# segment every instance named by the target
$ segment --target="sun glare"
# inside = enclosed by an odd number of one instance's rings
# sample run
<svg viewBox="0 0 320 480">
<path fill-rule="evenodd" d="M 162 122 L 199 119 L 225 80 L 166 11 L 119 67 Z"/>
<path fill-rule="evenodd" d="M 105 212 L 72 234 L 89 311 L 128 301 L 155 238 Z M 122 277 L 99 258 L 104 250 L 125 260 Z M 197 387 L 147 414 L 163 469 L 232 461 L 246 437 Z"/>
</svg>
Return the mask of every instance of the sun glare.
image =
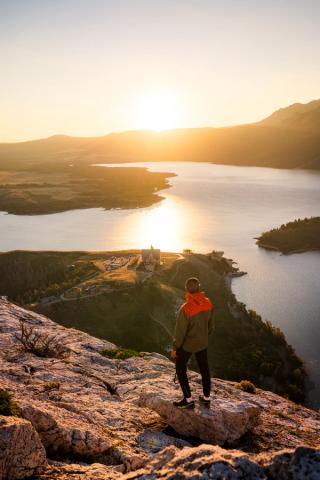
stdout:
<svg viewBox="0 0 320 480">
<path fill-rule="evenodd" d="M 181 126 L 182 115 L 180 106 L 177 98 L 173 93 L 165 92 L 151 92 L 142 96 L 137 103 L 135 117 L 135 121 L 137 128 L 154 130 L 158 131 L 166 129 L 176 128 Z"/>
</svg>

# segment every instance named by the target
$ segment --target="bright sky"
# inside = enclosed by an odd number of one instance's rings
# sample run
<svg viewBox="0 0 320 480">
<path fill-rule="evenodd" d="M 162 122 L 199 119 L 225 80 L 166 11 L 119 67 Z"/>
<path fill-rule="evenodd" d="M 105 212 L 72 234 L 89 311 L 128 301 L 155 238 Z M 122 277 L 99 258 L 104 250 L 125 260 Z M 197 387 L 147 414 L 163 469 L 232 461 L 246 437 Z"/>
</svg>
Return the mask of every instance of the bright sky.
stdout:
<svg viewBox="0 0 320 480">
<path fill-rule="evenodd" d="M 0 0 L 0 141 L 15 141 L 44 137 L 59 133 L 84 136 L 101 135 L 114 131 L 142 128 L 158 129 L 180 127 L 219 126 L 251 122 L 261 119 L 280 107 L 296 102 L 306 102 L 320 97 L 320 0 L 4 0 Z"/>
</svg>

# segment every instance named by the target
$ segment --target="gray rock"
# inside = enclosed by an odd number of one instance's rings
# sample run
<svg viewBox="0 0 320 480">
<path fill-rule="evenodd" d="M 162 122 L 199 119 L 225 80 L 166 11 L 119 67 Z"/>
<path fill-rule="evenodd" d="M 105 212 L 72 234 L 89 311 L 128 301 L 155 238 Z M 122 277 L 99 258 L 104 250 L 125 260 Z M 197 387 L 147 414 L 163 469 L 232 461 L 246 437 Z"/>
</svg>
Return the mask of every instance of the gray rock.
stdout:
<svg viewBox="0 0 320 480">
<path fill-rule="evenodd" d="M 102 434 L 102 431 L 98 429 L 90 422 L 85 423 L 80 416 L 63 408 L 58 408 L 47 403 L 34 401 L 33 405 L 22 406 L 22 413 L 23 417 L 29 420 L 37 431 L 46 449 L 51 453 L 57 452 L 70 453 L 79 457 L 90 458 L 94 459 L 106 453 L 110 448 L 110 442 L 107 436 Z"/>
<path fill-rule="evenodd" d="M 186 448 L 178 451 L 175 447 L 169 447 L 158 454 L 143 468 L 124 477 L 127 480 L 134 480 L 179 479 L 179 480 L 190 479 L 204 479 L 227 480 L 245 479 L 256 480 L 266 480 L 267 478 L 262 467 L 250 459 L 248 455 L 242 452 L 234 450 L 227 451 L 217 446 L 205 445 L 194 448 Z"/>
<path fill-rule="evenodd" d="M 179 448 L 186 447 L 191 447 L 190 443 L 182 439 L 173 437 L 162 432 L 156 431 L 147 431 L 140 434 L 137 439 L 141 447 L 148 453 L 152 454 L 157 453 L 167 447 L 171 445 L 175 446 Z"/>
<path fill-rule="evenodd" d="M 316 450 L 312 448 L 304 447 L 298 447 L 293 453 L 287 452 L 283 452 L 275 456 L 272 460 L 271 464 L 266 464 L 266 468 L 272 478 L 280 480 L 288 480 L 286 479 L 295 480 L 320 480 L 320 450 Z"/>
<path fill-rule="evenodd" d="M 0 480 L 15 480 L 27 478 L 36 473 L 41 473 L 46 466 L 46 454 L 44 448 L 36 431 L 33 427 L 30 422 L 19 418 L 8 416 L 0 416 Z"/>
<path fill-rule="evenodd" d="M 202 408 L 198 406 L 193 410 L 181 410 L 174 407 L 172 403 L 173 399 L 167 391 L 163 394 L 150 392 L 143 392 L 140 396 L 140 404 L 154 410 L 170 425 L 179 433 L 188 436 L 197 437 L 206 442 L 221 445 L 228 443 L 230 444 L 241 437 L 245 433 L 253 428 L 258 422 L 261 411 L 260 407 L 247 401 L 231 401 L 216 398 L 212 401 L 210 409 Z"/>
<path fill-rule="evenodd" d="M 283 451 L 278 454 L 274 452 L 257 455 L 250 455 L 237 450 L 226 450 L 216 446 L 202 445 L 195 448 L 187 448 L 179 450 L 174 447 L 168 447 L 158 454 L 141 469 L 124 476 L 124 480 L 145 480 L 170 479 L 183 480 L 188 479 L 243 480 L 320 480 L 320 450 L 300 447 L 293 451 Z"/>
</svg>

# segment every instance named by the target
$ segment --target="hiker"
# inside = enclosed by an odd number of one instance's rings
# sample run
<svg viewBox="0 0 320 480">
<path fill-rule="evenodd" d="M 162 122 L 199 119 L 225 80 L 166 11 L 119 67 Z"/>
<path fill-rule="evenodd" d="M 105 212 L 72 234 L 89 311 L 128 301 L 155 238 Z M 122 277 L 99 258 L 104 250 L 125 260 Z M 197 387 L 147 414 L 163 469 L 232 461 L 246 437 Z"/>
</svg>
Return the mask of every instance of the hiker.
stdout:
<svg viewBox="0 0 320 480">
<path fill-rule="evenodd" d="M 187 364 L 192 354 L 195 354 L 202 380 L 203 395 L 199 396 L 200 404 L 206 407 L 210 407 L 210 399 L 211 383 L 209 367 L 207 357 L 208 338 L 213 328 L 213 305 L 209 298 L 206 297 L 204 292 L 200 291 L 200 281 L 196 278 L 192 277 L 187 280 L 185 284 L 186 294 L 186 301 L 180 309 L 178 314 L 175 331 L 175 336 L 171 353 L 172 358 L 176 364 L 176 372 L 183 394 L 183 400 L 173 402 L 174 406 L 181 409 L 194 408 L 195 404 L 190 389 L 187 373 Z"/>
</svg>

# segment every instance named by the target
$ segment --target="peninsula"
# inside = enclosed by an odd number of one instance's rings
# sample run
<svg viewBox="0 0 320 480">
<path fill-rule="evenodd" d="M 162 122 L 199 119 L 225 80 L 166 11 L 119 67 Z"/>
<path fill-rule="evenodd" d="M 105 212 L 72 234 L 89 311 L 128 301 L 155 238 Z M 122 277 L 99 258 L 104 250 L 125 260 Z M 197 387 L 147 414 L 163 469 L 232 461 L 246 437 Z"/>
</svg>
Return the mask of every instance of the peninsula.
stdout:
<svg viewBox="0 0 320 480">
<path fill-rule="evenodd" d="M 167 178 L 175 175 L 171 173 L 151 172 L 144 168 L 136 168 L 108 167 L 85 165 L 74 165 L 69 162 L 57 165 L 53 162 L 39 165 L 3 165 L 3 169 L 0 169 L 0 211 L 22 215 L 31 215 L 55 213 L 74 209 L 95 208 L 103 208 L 107 209 L 124 208 L 128 209 L 132 208 L 147 207 L 163 199 L 157 192 L 169 187 Z"/>
</svg>

